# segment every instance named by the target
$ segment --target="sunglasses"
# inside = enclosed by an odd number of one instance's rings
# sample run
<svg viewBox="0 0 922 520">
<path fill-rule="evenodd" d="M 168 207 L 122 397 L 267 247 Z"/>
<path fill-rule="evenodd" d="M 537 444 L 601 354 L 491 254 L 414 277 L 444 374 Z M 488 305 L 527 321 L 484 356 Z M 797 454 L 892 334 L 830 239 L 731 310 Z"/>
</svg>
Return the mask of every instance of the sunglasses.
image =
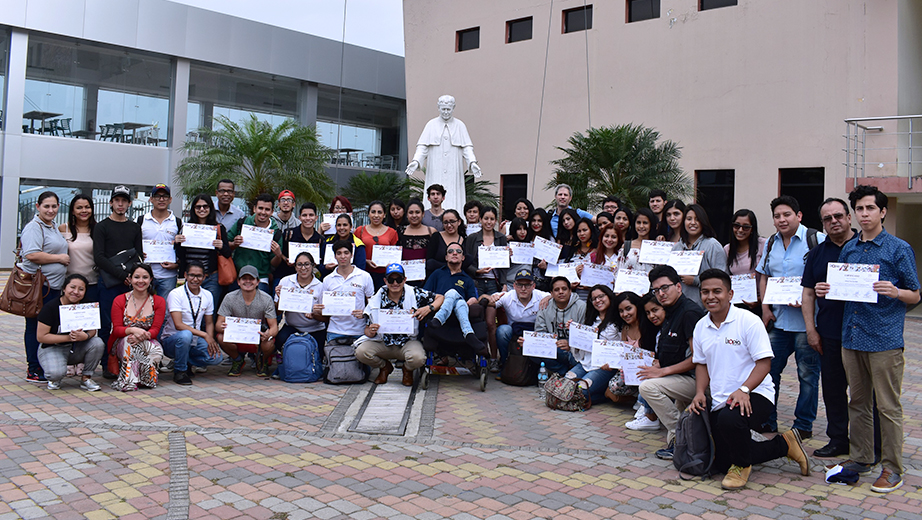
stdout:
<svg viewBox="0 0 922 520">
<path fill-rule="evenodd" d="M 401 277 L 391 277 L 387 279 L 387 283 L 390 284 L 397 284 L 403 282 L 404 279 Z"/>
<path fill-rule="evenodd" d="M 463 250 L 459 249 L 451 248 L 453 249 L 448 249 L 447 252 L 449 254 L 457 253 L 458 254 L 462 254 L 463 252 Z"/>
<path fill-rule="evenodd" d="M 745 231 L 751 230 L 753 226 L 748 224 L 745 224 L 733 223 L 732 226 L 733 229 L 737 229 L 747 230 Z"/>
</svg>

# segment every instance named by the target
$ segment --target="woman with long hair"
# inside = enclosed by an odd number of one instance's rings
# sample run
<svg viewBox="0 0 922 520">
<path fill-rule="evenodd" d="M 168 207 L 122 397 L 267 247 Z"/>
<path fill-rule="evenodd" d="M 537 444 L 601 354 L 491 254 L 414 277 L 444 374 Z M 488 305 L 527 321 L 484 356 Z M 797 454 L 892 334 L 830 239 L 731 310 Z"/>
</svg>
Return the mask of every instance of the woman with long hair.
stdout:
<svg viewBox="0 0 922 520">
<path fill-rule="evenodd" d="M 194 197 L 190 205 L 190 215 L 188 223 L 200 225 L 215 226 L 217 230 L 216 236 L 211 248 L 177 247 L 177 258 L 179 265 L 179 272 L 184 273 L 188 262 L 194 260 L 199 262 L 203 265 L 205 277 L 201 285 L 204 289 L 210 291 L 216 302 L 220 301 L 221 293 L 218 278 L 218 255 L 231 259 L 232 251 L 229 246 L 226 228 L 217 222 L 217 212 L 211 197 L 205 194 L 200 194 Z M 177 235 L 176 242 L 180 244 L 185 241 L 185 235 Z"/>
<path fill-rule="evenodd" d="M 515 242 L 528 244 L 534 242 L 534 233 L 526 219 L 515 217 L 511 222 L 509 226 L 510 235 L 507 239 L 507 244 Z M 510 267 L 507 271 L 506 284 L 505 282 L 506 290 L 511 291 L 514 287 L 516 273 L 523 269 L 532 270 L 532 263 L 525 264 L 517 263 L 511 263 Z"/>
<path fill-rule="evenodd" d="M 436 232 L 435 228 L 422 224 L 422 220 L 425 210 L 422 202 L 418 199 L 411 199 L 408 203 L 406 212 L 408 224 L 404 230 L 399 234 L 398 245 L 402 246 L 402 260 L 407 261 L 422 261 L 426 263 L 429 245 L 432 235 Z M 406 283 L 418 287 L 422 287 L 424 280 L 406 281 Z"/>
<path fill-rule="evenodd" d="M 642 297 L 630 291 L 626 291 L 618 294 L 615 298 L 613 305 L 618 312 L 618 325 L 621 332 L 619 340 L 635 348 L 640 348 L 650 351 L 654 351 L 656 329 L 648 320 L 642 306 Z M 626 400 L 633 400 L 639 395 L 637 386 L 629 386 L 625 384 L 623 374 L 617 370 L 615 377 L 610 381 L 606 396 L 616 403 Z"/>
<path fill-rule="evenodd" d="M 346 197 L 340 195 L 333 198 L 331 202 L 329 213 L 337 215 L 347 213 L 351 215 L 353 211 L 351 203 Z M 320 227 L 322 233 L 325 234 L 331 229 L 330 223 L 322 223 Z"/>
<path fill-rule="evenodd" d="M 282 288 L 313 289 L 315 294 L 315 301 L 319 301 L 321 282 L 314 274 L 314 270 L 317 264 L 309 252 L 301 251 L 295 259 L 296 273 L 283 278 L 275 289 L 275 301 L 277 310 Z M 326 325 L 322 322 L 315 320 L 311 313 L 302 313 L 287 311 L 281 311 L 285 316 L 285 324 L 280 330 L 276 338 L 276 344 L 280 349 L 293 333 L 309 333 L 316 341 L 318 346 L 322 347 L 325 343 L 326 335 Z"/>
<path fill-rule="evenodd" d="M 589 292 L 589 297 L 584 324 L 592 326 L 596 332 L 599 339 L 617 341 L 621 339 L 621 332 L 618 325 L 619 321 L 618 312 L 614 306 L 615 296 L 609 287 L 602 285 L 595 285 Z M 570 352 L 577 363 L 566 373 L 565 377 L 576 380 L 581 380 L 580 389 L 591 403 L 602 403 L 609 382 L 615 374 L 616 369 L 606 364 L 600 368 L 592 368 L 591 353 L 579 349 L 571 348 Z"/>
<path fill-rule="evenodd" d="M 601 229 L 602 226 L 606 224 L 610 225 L 614 225 L 614 218 L 612 214 L 608 212 L 603 211 L 598 213 L 596 217 L 596 225 Z"/>
<path fill-rule="evenodd" d="M 600 227 L 598 246 L 590 255 L 590 262 L 594 264 L 618 267 L 621 250 L 624 239 L 622 230 L 611 224 L 606 224 Z"/>
<path fill-rule="evenodd" d="M 756 214 L 748 209 L 740 209 L 733 214 L 732 221 L 732 232 L 728 243 L 724 248 L 728 261 L 728 270 L 731 275 L 754 274 L 756 278 L 756 287 L 758 287 L 761 276 L 756 270 L 762 258 L 766 241 L 764 237 L 759 236 Z M 736 306 L 746 308 L 761 316 L 761 305 L 757 302 L 745 302 Z"/>
<path fill-rule="evenodd" d="M 535 209 L 533 203 L 526 198 L 518 198 L 514 204 L 514 213 L 513 218 L 520 218 L 524 220 L 527 220 L 529 216 Z M 509 239 L 512 234 L 510 227 L 511 221 L 503 221 L 500 226 L 500 228 Z"/>
<path fill-rule="evenodd" d="M 663 214 L 664 216 L 659 228 L 657 239 L 663 239 L 670 242 L 677 243 L 681 240 L 681 230 L 684 224 L 686 205 L 680 200 L 670 200 L 664 206 Z"/>
<path fill-rule="evenodd" d="M 642 264 L 640 261 L 640 251 L 644 240 L 654 240 L 656 230 L 659 225 L 659 221 L 653 211 L 645 207 L 638 209 L 632 226 L 635 238 L 632 240 L 625 240 L 618 269 L 636 269 L 648 272 L 653 269 L 654 264 Z"/>
<path fill-rule="evenodd" d="M 529 214 L 528 222 L 534 237 L 539 237 L 553 242 L 554 239 L 551 233 L 550 221 L 547 212 L 541 208 L 537 208 Z M 538 258 L 534 258 L 532 264 L 532 269 L 535 280 L 536 289 L 549 292 L 550 290 L 551 277 L 546 277 L 547 262 Z"/>
<path fill-rule="evenodd" d="M 90 302 L 98 302 L 98 277 L 93 256 L 93 246 L 92 233 L 96 224 L 92 197 L 81 193 L 74 196 L 69 207 L 68 222 L 58 227 L 68 244 L 68 254 L 71 260 L 66 269 L 66 275 L 80 274 L 88 281 L 83 301 Z"/>
<path fill-rule="evenodd" d="M 112 383 L 112 388 L 125 392 L 136 390 L 138 384 L 154 389 L 158 382 L 158 366 L 164 354 L 158 338 L 166 313 L 166 304 L 163 298 L 154 294 L 153 281 L 153 272 L 150 266 L 144 263 L 135 265 L 131 270 L 129 278 L 132 290 L 115 298 L 111 311 L 113 329 L 109 339 L 108 347 L 113 355 L 109 355 L 109 369 L 119 374 L 117 380 Z"/>
<path fill-rule="evenodd" d="M 582 217 L 578 222 L 576 227 L 577 247 L 571 248 L 566 256 L 566 262 L 573 262 L 577 263 L 576 269 L 577 275 L 582 276 L 584 263 L 590 261 L 591 254 L 598 246 L 598 230 L 589 218 Z M 572 286 L 580 299 L 588 304 L 587 300 L 590 288 L 577 283 Z"/>
<path fill-rule="evenodd" d="M 406 216 L 406 203 L 398 199 L 392 199 L 389 204 L 387 217 L 384 224 L 399 232 L 408 224 Z"/>
<path fill-rule="evenodd" d="M 698 273 L 699 274 L 710 268 L 715 268 L 727 271 L 727 256 L 719 242 L 714 238 L 715 234 L 704 208 L 697 204 L 692 204 L 687 207 L 683 227 L 681 231 L 681 241 L 675 245 L 673 251 L 701 251 L 703 254 Z M 681 277 L 683 294 L 695 302 L 700 302 L 699 285 L 698 275 L 686 275 Z"/>
<path fill-rule="evenodd" d="M 563 248 L 561 254 L 561 261 L 570 256 L 574 250 L 579 247 L 579 240 L 577 236 L 577 224 L 581 218 L 574 208 L 565 208 L 559 218 L 560 224 L 558 228 L 557 241 Z"/>
<path fill-rule="evenodd" d="M 498 210 L 494 207 L 484 207 L 481 216 L 481 230 L 468 236 L 463 243 L 465 262 L 469 262 L 465 268 L 466 271 L 474 280 L 479 296 L 491 295 L 498 292 L 505 287 L 506 270 L 501 268 L 479 268 L 479 248 L 492 246 L 505 247 L 508 243 L 506 236 L 496 230 Z M 498 349 L 496 339 L 496 307 L 485 307 L 485 317 L 488 333 L 488 341 L 491 354 L 491 369 L 498 368 Z"/>
<path fill-rule="evenodd" d="M 626 240 L 632 240 L 634 237 L 634 231 L 631 227 L 634 221 L 634 217 L 630 210 L 627 207 L 621 206 L 613 213 L 613 220 L 615 227 L 619 229 Z"/>
<path fill-rule="evenodd" d="M 660 329 L 666 318 L 666 313 L 665 309 L 653 293 L 649 292 L 640 299 L 638 311 L 646 317 L 646 329 L 642 325 L 640 347 L 646 350 L 654 351 L 660 333 Z M 661 424 L 656 414 L 641 396 L 638 396 L 634 420 L 628 421 L 625 425 L 628 429 L 643 431 L 655 431 L 661 429 Z M 654 360 L 652 366 L 658 368 L 659 364 L 658 360 Z"/>
<path fill-rule="evenodd" d="M 354 243 L 353 260 L 353 265 L 365 271 L 367 266 L 366 257 L 366 248 L 364 242 L 353 233 L 353 224 L 352 217 L 347 213 L 342 213 L 337 216 L 335 223 L 335 233 L 327 238 L 326 242 L 331 247 L 337 240 L 350 240 Z M 324 269 L 320 271 L 325 275 L 333 271 L 337 265 L 333 256 L 326 253 L 323 254 L 324 262 Z"/>
<path fill-rule="evenodd" d="M 446 259 L 448 244 L 455 242 L 463 245 L 465 238 L 465 225 L 458 211 L 451 209 L 446 209 L 442 215 L 442 220 L 443 230 L 433 233 L 428 244 L 428 249 L 426 257 L 426 270 L 428 276 L 434 272 L 447 264 Z"/>
<path fill-rule="evenodd" d="M 368 214 L 369 224 L 356 229 L 355 234 L 366 246 L 366 260 L 367 270 L 371 276 L 376 290 L 384 285 L 384 273 L 386 266 L 375 264 L 372 259 L 375 246 L 391 246 L 397 244 L 398 236 L 396 230 L 385 225 L 384 220 L 386 212 L 385 205 L 382 201 L 376 200 L 368 204 Z"/>
</svg>

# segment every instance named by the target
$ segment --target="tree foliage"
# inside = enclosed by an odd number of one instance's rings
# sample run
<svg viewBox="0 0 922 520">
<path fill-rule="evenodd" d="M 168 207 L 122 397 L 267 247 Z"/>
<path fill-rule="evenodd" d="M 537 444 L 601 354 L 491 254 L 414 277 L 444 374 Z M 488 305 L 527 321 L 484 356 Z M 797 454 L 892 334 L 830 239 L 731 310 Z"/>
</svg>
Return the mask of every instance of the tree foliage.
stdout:
<svg viewBox="0 0 922 520">
<path fill-rule="evenodd" d="M 618 126 L 592 128 L 585 134 L 577 132 L 567 140 L 568 147 L 557 147 L 565 156 L 550 162 L 555 166 L 552 177 L 545 188 L 553 190 L 557 184 L 569 184 L 573 189 L 572 206 L 582 208 L 598 208 L 605 197 L 611 195 L 618 196 L 633 208 L 647 206 L 649 191 L 655 188 L 664 189 L 670 198 L 690 198 L 693 194 L 692 183 L 679 166 L 680 148 L 674 141 L 667 140 L 657 144 L 660 135 L 656 130 L 639 125 L 627 124 Z"/>
<path fill-rule="evenodd" d="M 387 204 L 393 199 L 398 199 L 405 202 L 412 197 L 419 197 L 421 190 L 410 185 L 409 178 L 402 173 L 395 173 L 383 171 L 370 173 L 363 171 L 350 178 L 347 187 L 343 190 L 342 195 L 346 196 L 355 207 L 363 207 L 375 200 L 380 200 Z"/>
<path fill-rule="evenodd" d="M 499 197 L 493 189 L 496 185 L 496 182 L 482 179 L 476 179 L 470 175 L 465 175 L 465 193 L 467 201 L 476 200 L 487 206 L 499 207 Z M 418 196 L 422 197 L 424 185 L 424 179 L 414 177 L 409 179 L 409 183 Z M 463 208 L 450 208 L 456 210 L 463 215 Z"/>
</svg>

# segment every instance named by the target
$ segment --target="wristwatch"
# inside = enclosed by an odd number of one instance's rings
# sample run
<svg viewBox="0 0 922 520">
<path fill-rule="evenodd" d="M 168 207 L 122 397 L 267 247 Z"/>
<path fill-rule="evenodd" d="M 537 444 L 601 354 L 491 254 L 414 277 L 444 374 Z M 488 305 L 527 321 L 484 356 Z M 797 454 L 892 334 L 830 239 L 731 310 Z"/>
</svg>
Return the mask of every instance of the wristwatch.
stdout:
<svg viewBox="0 0 922 520">
<path fill-rule="evenodd" d="M 741 385 L 739 389 L 744 393 L 748 395 L 749 395 L 751 390 L 746 386 L 745 385 Z"/>
<path fill-rule="evenodd" d="M 429 304 L 428 306 L 430 310 L 430 312 L 434 312 L 435 310 L 434 306 L 432 305 L 434 304 Z"/>
</svg>

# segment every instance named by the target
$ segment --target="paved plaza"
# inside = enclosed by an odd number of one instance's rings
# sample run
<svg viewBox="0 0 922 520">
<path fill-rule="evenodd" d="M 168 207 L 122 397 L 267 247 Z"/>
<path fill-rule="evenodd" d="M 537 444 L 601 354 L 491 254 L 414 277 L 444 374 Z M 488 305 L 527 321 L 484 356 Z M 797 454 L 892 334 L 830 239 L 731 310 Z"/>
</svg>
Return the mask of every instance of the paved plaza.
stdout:
<svg viewBox="0 0 922 520">
<path fill-rule="evenodd" d="M 120 394 L 106 386 L 96 394 L 79 390 L 77 378 L 68 378 L 57 392 L 24 381 L 23 319 L 3 313 L 0 324 L 0 520 L 17 518 L 92 519 L 188 518 L 203 519 L 429 519 L 634 518 L 919 518 L 922 510 L 922 320 L 907 320 L 907 360 L 904 389 L 906 483 L 900 490 L 883 497 L 868 489 L 877 472 L 854 487 L 825 484 L 821 471 L 823 461 L 814 458 L 814 475 L 803 478 L 789 460 L 756 467 L 746 491 L 722 492 L 719 480 L 682 481 L 670 463 L 656 459 L 651 452 L 663 445 L 664 432 L 634 432 L 622 427 L 634 410 L 606 403 L 583 413 L 551 411 L 536 399 L 536 388 L 511 388 L 491 379 L 483 394 L 473 376 L 434 377 L 428 389 L 417 392 L 404 437 L 348 433 L 348 428 L 371 384 L 350 386 L 300 385 L 260 379 L 248 368 L 240 378 L 227 378 L 224 366 L 196 376 L 194 387 L 177 386 L 167 374 L 159 388 Z M 780 425 L 791 425 L 795 374 L 789 365 L 782 394 Z M 814 438 L 805 442 L 809 453 L 825 443 L 822 401 Z M 390 384 L 400 384 L 398 370 Z"/>
</svg>

